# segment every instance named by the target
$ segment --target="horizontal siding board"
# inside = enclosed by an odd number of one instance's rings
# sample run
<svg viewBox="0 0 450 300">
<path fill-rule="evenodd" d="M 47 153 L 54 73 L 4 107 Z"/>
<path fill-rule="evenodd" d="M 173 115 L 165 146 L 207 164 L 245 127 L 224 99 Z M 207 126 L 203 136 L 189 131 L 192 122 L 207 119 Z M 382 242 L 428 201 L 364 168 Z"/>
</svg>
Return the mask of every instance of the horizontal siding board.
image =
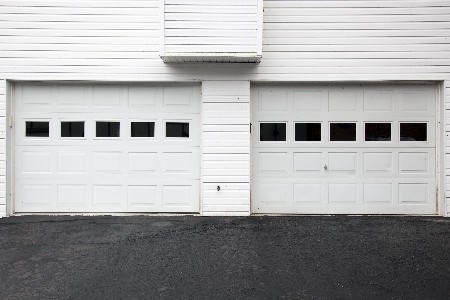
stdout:
<svg viewBox="0 0 450 300">
<path fill-rule="evenodd" d="M 253 14 L 256 7 L 256 5 L 239 5 L 239 9 L 237 10 L 235 5 L 216 5 L 212 6 L 206 5 L 193 5 L 189 3 L 185 5 L 181 4 L 182 5 L 174 5 L 166 4 L 164 9 L 166 13 L 199 13 L 203 14 L 208 13 L 213 13 L 219 11 L 222 13 L 227 13 L 237 15 L 244 14 L 248 15 L 249 14 Z"/>
<path fill-rule="evenodd" d="M 70 36 L 70 30 L 84 30 L 88 31 L 93 30 L 153 30 L 154 34 L 158 34 L 159 27 L 160 27 L 158 22 L 136 23 L 119 22 L 119 20 L 116 22 L 105 22 L 101 23 L 93 22 L 36 22 L 21 21 L 15 20 L 13 21 L 4 21 L 0 22 L 0 29 L 38 29 L 61 30 L 68 30 L 67 34 Z M 103 36 L 109 36 L 107 35 L 100 35 Z"/>
<path fill-rule="evenodd" d="M 417 8 L 426 7 L 448 7 L 448 3 L 447 0 L 414 0 L 400 1 L 396 0 L 386 1 L 378 0 L 380 1 L 352 0 L 343 0 L 339 1 L 333 0 L 324 0 L 320 1 L 312 0 L 292 1 L 288 0 L 283 1 L 277 0 L 264 0 L 264 8 L 273 8 L 271 7 L 288 9 L 295 8 L 368 8 L 388 8 L 395 7 L 402 8 L 419 7 Z"/>
<path fill-rule="evenodd" d="M 284 7 L 265 7 L 264 12 L 272 16 L 309 16 L 313 15 L 324 16 L 348 16 L 383 15 L 446 15 L 450 14 L 450 8 L 439 6 L 440 7 L 435 6 L 433 7 L 371 7 L 363 9 L 359 7 L 342 7 L 338 8 L 320 7 L 306 9 L 303 7 L 292 7 L 288 9 Z"/>
<path fill-rule="evenodd" d="M 31 0 L 0 0 L 0 6 L 9 7 L 58 7 L 71 8 L 104 8 L 108 7 L 127 8 L 152 8 L 157 9 L 159 6 L 159 0 L 125 0 L 127 1 L 119 0 L 107 0 L 109 1 L 99 0 L 75 1 L 47 0 L 41 1 Z"/>
<path fill-rule="evenodd" d="M 247 175 L 240 176 L 236 175 L 210 175 L 208 176 L 204 175 L 202 176 L 203 180 L 203 183 L 215 183 L 213 184 L 222 183 L 232 183 L 237 182 L 235 183 L 249 182 L 251 176 Z"/>
<path fill-rule="evenodd" d="M 313 15 L 315 16 L 307 15 L 297 16 L 283 15 L 284 16 L 270 15 L 266 14 L 264 17 L 264 23 L 296 23 L 300 21 L 304 23 L 315 23 L 319 22 L 324 23 L 377 23 L 400 22 L 449 22 L 448 15 L 345 15 L 345 13 L 331 17 L 326 15 L 321 15 L 319 11 L 319 15 Z"/>
<path fill-rule="evenodd" d="M 314 23 L 302 23 L 300 18 L 298 23 L 264 23 L 264 30 L 296 30 L 300 29 L 321 30 L 333 29 L 334 30 L 353 30 L 357 29 L 362 30 L 372 30 L 379 29 L 398 30 L 402 29 L 411 30 L 415 29 L 420 30 L 429 29 L 449 29 L 450 25 L 448 21 L 446 22 L 402 22 L 370 23 L 360 22 L 362 23 L 336 22 L 332 22 L 332 17 L 329 22 L 321 23 L 322 22 Z"/>
<path fill-rule="evenodd" d="M 1 8 L 2 14 L 31 15 L 102 15 L 131 16 L 135 15 L 140 16 L 157 16 L 158 12 L 155 10 L 155 6 L 145 7 L 85 7 L 72 7 L 68 10 L 67 7 L 45 6 L 8 6 Z"/>
</svg>

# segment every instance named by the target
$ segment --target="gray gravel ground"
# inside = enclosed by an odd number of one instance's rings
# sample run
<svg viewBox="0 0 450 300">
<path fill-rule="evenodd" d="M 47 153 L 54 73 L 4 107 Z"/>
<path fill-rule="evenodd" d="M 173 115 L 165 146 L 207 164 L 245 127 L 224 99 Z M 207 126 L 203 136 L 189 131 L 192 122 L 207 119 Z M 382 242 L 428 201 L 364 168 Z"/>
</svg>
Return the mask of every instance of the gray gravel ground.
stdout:
<svg viewBox="0 0 450 300">
<path fill-rule="evenodd" d="M 0 219 L 0 299 L 283 299 L 287 298 L 342 299 L 450 299 L 450 219 L 427 217 L 255 217 L 241 218 L 179 217 L 69 217 L 26 216 Z"/>
</svg>

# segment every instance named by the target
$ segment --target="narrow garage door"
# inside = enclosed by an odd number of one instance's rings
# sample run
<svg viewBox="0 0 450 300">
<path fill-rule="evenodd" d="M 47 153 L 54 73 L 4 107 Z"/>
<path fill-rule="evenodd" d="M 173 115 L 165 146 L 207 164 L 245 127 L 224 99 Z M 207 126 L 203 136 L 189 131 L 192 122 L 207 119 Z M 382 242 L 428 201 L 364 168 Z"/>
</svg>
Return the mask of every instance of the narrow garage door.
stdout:
<svg viewBox="0 0 450 300">
<path fill-rule="evenodd" d="M 14 129 L 15 149 L 15 196 L 15 213 L 50 212 L 199 212 L 199 151 L 200 87 L 191 85 L 160 86 L 126 85 L 101 85 L 67 86 L 31 84 L 17 84 L 13 104 L 15 115 Z"/>
<path fill-rule="evenodd" d="M 436 214 L 435 143 L 436 87 L 432 85 L 388 86 L 304 86 L 300 87 L 284 86 L 255 86 L 252 92 L 252 212 L 257 213 L 294 213 L 317 214 L 328 213 L 363 214 Z"/>
</svg>

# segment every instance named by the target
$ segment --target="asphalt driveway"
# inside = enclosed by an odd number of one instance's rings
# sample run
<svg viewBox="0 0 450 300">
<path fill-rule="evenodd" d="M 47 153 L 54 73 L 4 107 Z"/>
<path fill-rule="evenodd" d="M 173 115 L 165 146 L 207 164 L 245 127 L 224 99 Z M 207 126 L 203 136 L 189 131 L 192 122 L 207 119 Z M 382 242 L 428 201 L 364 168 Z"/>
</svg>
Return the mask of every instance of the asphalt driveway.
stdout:
<svg viewBox="0 0 450 300">
<path fill-rule="evenodd" d="M 0 299 L 156 299 L 266 299 L 289 298 L 342 299 L 400 299 L 450 299 L 450 219 L 425 217 L 266 217 L 232 218 L 192 217 L 54 217 L 8 217 L 0 220 Z"/>
</svg>

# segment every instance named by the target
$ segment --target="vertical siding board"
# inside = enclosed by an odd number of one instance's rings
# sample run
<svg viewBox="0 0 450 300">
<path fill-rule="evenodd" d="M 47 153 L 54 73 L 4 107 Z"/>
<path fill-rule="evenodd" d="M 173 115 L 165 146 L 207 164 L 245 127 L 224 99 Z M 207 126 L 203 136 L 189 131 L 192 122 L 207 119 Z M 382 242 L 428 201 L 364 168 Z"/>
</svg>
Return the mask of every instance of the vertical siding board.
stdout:
<svg viewBox="0 0 450 300">
<path fill-rule="evenodd" d="M 6 114 L 5 116 L 6 108 L 6 79 L 0 79 L 0 100 L 1 98 L 0 105 L 0 154 L 1 152 L 0 159 L 0 217 L 6 216 L 6 163 L 5 159 L 6 147 Z"/>
<path fill-rule="evenodd" d="M 445 148 L 445 157 L 440 159 L 445 162 L 445 181 L 442 185 L 442 188 L 445 188 L 445 212 L 446 216 L 450 216 L 450 160 L 449 162 L 450 156 L 450 126 L 449 128 L 450 122 L 450 80 L 446 80 L 444 83 L 444 95 L 445 107 L 444 118 L 443 122 L 446 126 L 442 129 L 445 130 L 445 141 L 443 141 Z"/>
<path fill-rule="evenodd" d="M 249 131 L 250 115 L 250 81 L 202 81 L 202 112 L 203 136 L 202 141 L 203 145 L 202 166 L 202 193 L 203 215 L 249 215 L 250 211 L 250 135 Z M 247 130 L 242 130 L 242 126 L 246 126 Z M 220 186 L 220 191 L 217 191 L 217 186 Z"/>
</svg>

